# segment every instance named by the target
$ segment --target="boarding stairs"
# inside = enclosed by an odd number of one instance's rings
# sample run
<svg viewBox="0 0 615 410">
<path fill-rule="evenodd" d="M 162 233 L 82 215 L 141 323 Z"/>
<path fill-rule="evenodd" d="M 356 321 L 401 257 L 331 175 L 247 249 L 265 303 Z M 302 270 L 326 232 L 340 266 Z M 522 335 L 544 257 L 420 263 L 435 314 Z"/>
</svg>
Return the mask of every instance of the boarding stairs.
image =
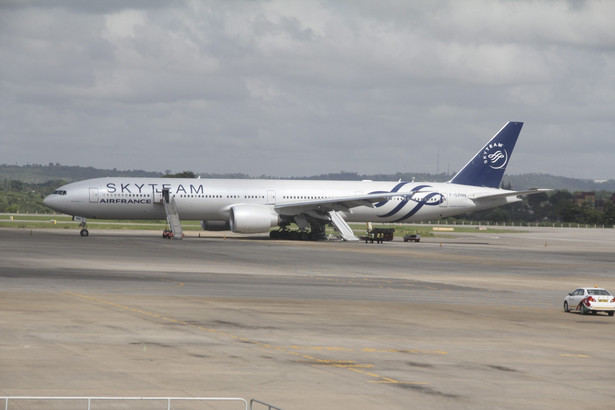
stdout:
<svg viewBox="0 0 615 410">
<path fill-rule="evenodd" d="M 183 237 L 183 229 L 179 217 L 175 200 L 175 198 L 169 195 L 169 192 L 166 188 L 163 192 L 163 202 L 167 219 L 168 224 L 173 234 L 173 239 L 181 240 Z"/>
<path fill-rule="evenodd" d="M 330 211 L 329 214 L 332 223 L 335 229 L 339 232 L 341 236 L 344 241 L 357 241 L 359 240 L 354 234 L 352 230 L 342 217 L 337 211 Z"/>
</svg>

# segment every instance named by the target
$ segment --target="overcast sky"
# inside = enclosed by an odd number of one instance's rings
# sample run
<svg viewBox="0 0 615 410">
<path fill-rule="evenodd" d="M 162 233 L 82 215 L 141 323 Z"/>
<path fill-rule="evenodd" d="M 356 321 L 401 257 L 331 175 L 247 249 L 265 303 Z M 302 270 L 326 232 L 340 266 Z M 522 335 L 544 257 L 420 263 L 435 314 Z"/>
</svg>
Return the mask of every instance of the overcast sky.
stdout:
<svg viewBox="0 0 615 410">
<path fill-rule="evenodd" d="M 506 173 L 545 173 L 578 178 L 615 179 L 615 1 L 576 1 L 415 0 L 279 1 L 47 0 L 0 0 L 0 163 L 15 164 L 51 163 L 149 171 L 240 172 L 255 176 L 307 176 L 344 170 L 364 174 L 404 172 L 452 172 L 458 170 L 509 120 L 526 122 Z"/>
</svg>

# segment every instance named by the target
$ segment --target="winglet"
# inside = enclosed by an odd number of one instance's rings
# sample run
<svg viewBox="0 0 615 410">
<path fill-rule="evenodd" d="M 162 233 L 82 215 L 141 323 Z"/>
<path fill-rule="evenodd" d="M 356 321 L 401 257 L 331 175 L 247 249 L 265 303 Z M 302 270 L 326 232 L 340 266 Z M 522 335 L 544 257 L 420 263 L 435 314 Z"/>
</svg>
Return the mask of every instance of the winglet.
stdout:
<svg viewBox="0 0 615 410">
<path fill-rule="evenodd" d="M 499 188 L 502 178 L 520 132 L 523 125 L 523 122 L 508 122 L 450 181 L 448 182 L 452 183 L 466 185 L 496 188 Z"/>
</svg>

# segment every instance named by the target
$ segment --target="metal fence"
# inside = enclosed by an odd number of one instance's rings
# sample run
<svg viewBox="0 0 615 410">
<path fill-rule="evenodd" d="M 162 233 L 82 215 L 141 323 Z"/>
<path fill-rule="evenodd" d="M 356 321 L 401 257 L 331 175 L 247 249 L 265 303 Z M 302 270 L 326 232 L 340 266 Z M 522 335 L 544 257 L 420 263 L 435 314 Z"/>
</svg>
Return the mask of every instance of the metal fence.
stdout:
<svg viewBox="0 0 615 410">
<path fill-rule="evenodd" d="M 253 410 L 253 404 L 256 403 L 260 405 L 264 406 L 268 408 L 268 410 L 282 410 L 282 409 L 261 401 L 255 399 L 251 399 L 250 402 L 250 410 Z"/>
<path fill-rule="evenodd" d="M 253 410 L 253 405 L 258 404 L 266 407 L 270 410 L 282 410 L 282 409 L 261 401 L 252 398 L 249 402 L 245 399 L 241 398 L 205 397 L 88 397 L 66 396 L 2 396 L 0 402 L 4 400 L 4 410 L 9 410 L 9 404 L 13 403 L 20 408 L 24 408 L 24 402 L 30 402 L 30 406 L 35 402 L 42 408 L 47 408 L 67 402 L 74 402 L 74 404 L 80 404 L 77 402 L 83 402 L 79 408 L 84 409 L 91 410 L 94 404 L 103 402 L 106 404 L 103 408 L 108 408 L 112 402 L 120 402 L 133 408 L 139 402 L 160 402 L 161 407 L 166 404 L 167 410 L 170 410 L 182 402 L 211 402 L 232 402 L 237 403 L 240 408 L 247 410 Z"/>
</svg>

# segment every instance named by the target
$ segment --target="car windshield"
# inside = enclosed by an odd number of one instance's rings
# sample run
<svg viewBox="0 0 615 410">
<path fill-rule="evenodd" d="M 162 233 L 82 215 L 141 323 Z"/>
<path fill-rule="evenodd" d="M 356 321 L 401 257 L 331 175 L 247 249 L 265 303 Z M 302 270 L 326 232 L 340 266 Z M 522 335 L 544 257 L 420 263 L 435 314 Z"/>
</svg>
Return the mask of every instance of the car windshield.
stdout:
<svg viewBox="0 0 615 410">
<path fill-rule="evenodd" d="M 588 292 L 589 295 L 596 295 L 609 296 L 610 294 L 607 290 L 603 289 L 589 289 Z"/>
</svg>

